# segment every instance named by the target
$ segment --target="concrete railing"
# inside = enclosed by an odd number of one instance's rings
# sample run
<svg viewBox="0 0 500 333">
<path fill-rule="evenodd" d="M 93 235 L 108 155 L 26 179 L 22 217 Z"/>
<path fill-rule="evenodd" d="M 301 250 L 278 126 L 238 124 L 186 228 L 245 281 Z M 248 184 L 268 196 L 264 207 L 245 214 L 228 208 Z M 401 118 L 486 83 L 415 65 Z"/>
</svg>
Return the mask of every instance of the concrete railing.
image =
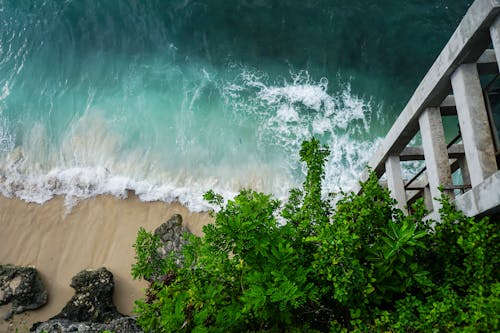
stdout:
<svg viewBox="0 0 500 333">
<path fill-rule="evenodd" d="M 439 208 L 439 202 L 433 199 L 440 196 L 439 187 L 441 186 L 453 197 L 458 190 L 469 190 L 455 198 L 456 204 L 469 215 L 476 215 L 500 208 L 500 173 L 497 166 L 494 125 L 490 121 L 489 104 L 483 93 L 480 76 L 487 75 L 498 75 L 500 54 L 500 0 L 476 0 L 470 7 L 462 21 L 418 87 L 368 164 L 379 178 L 385 174 L 390 191 L 402 210 L 417 197 L 424 196 L 429 210 L 436 212 Z M 460 139 L 455 140 L 447 144 L 445 138 L 442 117 L 457 115 L 461 136 L 461 144 L 456 144 Z M 410 181 L 402 179 L 401 161 L 425 160 L 425 171 Z M 462 176 L 463 184 L 452 184 L 452 173 L 459 169 Z M 408 147 L 409 143 L 420 132 L 423 147 Z M 368 171 L 361 176 L 362 181 L 366 180 Z"/>
</svg>

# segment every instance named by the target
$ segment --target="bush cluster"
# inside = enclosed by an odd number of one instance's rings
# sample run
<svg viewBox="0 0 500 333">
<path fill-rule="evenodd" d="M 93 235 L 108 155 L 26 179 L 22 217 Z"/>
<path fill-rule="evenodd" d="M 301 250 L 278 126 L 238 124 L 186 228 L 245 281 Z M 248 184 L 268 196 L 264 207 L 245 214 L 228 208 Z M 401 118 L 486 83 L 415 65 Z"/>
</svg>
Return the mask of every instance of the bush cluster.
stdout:
<svg viewBox="0 0 500 333">
<path fill-rule="evenodd" d="M 363 185 L 361 194 L 344 193 L 334 207 L 321 196 L 321 184 L 324 177 L 324 164 L 329 152 L 317 139 L 303 142 L 300 159 L 307 164 L 308 172 L 302 189 L 292 190 L 288 201 L 284 204 L 268 195 L 245 189 L 225 204 L 220 195 L 208 191 L 204 198 L 219 208 L 214 214 L 214 223 L 204 227 L 204 237 L 189 236 L 189 243 L 183 247 L 182 263 L 173 255 L 162 259 L 158 254 L 159 239 L 141 228 L 135 246 L 137 263 L 133 267 L 133 276 L 151 281 L 146 297 L 136 302 L 137 320 L 146 332 L 450 332 L 490 332 L 499 330 L 500 302 L 499 264 L 500 258 L 499 225 L 486 218 L 476 219 L 463 216 L 443 195 L 440 224 L 423 220 L 426 213 L 421 200 L 411 207 L 412 215 L 405 215 L 397 208 L 387 189 L 382 188 L 373 174 Z"/>
</svg>

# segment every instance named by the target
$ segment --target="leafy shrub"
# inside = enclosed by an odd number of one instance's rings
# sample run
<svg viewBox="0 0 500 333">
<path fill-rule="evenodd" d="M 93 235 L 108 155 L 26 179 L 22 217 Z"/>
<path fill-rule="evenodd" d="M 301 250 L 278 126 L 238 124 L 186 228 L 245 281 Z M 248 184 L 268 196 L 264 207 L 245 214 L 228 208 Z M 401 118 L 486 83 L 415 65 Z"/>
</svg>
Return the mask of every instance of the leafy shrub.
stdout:
<svg viewBox="0 0 500 333">
<path fill-rule="evenodd" d="M 406 216 L 397 208 L 388 191 L 382 188 L 373 174 L 362 186 L 361 194 L 343 193 L 334 210 L 329 201 L 321 198 L 321 183 L 324 178 L 324 164 L 329 152 L 317 139 L 303 142 L 299 157 L 308 165 L 308 172 L 302 189 L 293 189 L 287 202 L 283 204 L 269 195 L 245 189 L 224 205 L 221 195 L 209 191 L 204 198 L 218 207 L 217 213 L 213 212 L 215 222 L 204 227 L 205 237 L 188 236 L 189 242 L 183 249 L 184 260 L 179 264 L 173 256 L 161 259 L 158 254 L 158 239 L 141 228 L 135 245 L 137 262 L 132 269 L 133 277 L 151 281 L 146 298 L 135 303 L 138 322 L 146 332 L 226 332 L 383 331 L 411 332 L 416 331 L 498 331 L 500 310 L 498 273 L 499 253 L 499 235 L 498 224 L 466 217 L 455 209 L 446 197 L 442 197 L 441 222 L 431 229 L 432 221 L 424 222 L 425 210 L 421 200 L 412 206 L 412 215 Z"/>
</svg>

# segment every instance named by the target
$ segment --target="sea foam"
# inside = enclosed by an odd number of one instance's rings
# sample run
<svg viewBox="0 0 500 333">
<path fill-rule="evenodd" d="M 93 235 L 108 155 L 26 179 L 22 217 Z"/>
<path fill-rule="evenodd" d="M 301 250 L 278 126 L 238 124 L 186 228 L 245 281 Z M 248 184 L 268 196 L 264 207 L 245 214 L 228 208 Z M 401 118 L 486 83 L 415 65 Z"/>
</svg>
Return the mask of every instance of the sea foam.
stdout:
<svg viewBox="0 0 500 333">
<path fill-rule="evenodd" d="M 161 131 L 162 123 L 145 122 L 141 131 L 132 130 L 136 125 L 131 110 L 117 115 L 96 104 L 93 92 L 89 95 L 84 111 L 72 119 L 58 137 L 54 138 L 51 122 L 35 121 L 18 139 L 18 143 L 15 147 L 5 118 L 0 123 L 0 191 L 3 195 L 41 204 L 58 195 L 64 196 L 66 205 L 70 208 L 80 200 L 103 194 L 126 198 L 130 189 L 143 201 L 181 202 L 192 211 L 204 211 L 210 208 L 201 196 L 211 188 L 229 200 L 243 187 L 271 193 L 284 200 L 290 189 L 299 186 L 305 176 L 305 167 L 299 160 L 298 152 L 302 141 L 315 136 L 330 147 L 331 153 L 326 166 L 325 193 L 348 190 L 354 183 L 378 141 L 363 139 L 378 111 L 371 102 L 352 94 L 349 83 L 341 83 L 337 91 L 329 91 L 329 81 L 324 77 L 315 82 L 306 71 L 299 72 L 280 82 L 268 80 L 266 76 L 244 67 L 235 78 L 220 78 L 204 69 L 199 74 L 204 77 L 202 84 L 192 87 L 183 98 L 184 112 L 167 125 L 173 136 Z M 212 124 L 206 124 L 204 128 L 197 124 L 206 104 L 207 89 L 218 95 L 231 116 L 224 116 Z M 132 133 L 138 133 L 137 139 L 132 140 Z M 192 132 L 193 128 L 201 128 L 200 132 Z M 142 121 L 149 121 L 145 112 Z M 214 141 L 204 143 L 204 137 Z"/>
</svg>

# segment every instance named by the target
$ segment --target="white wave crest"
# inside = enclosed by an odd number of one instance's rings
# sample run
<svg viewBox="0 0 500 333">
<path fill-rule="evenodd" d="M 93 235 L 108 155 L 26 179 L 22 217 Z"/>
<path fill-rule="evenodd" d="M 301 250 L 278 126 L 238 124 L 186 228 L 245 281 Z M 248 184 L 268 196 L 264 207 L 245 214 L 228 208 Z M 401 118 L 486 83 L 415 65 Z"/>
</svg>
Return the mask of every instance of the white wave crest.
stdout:
<svg viewBox="0 0 500 333">
<path fill-rule="evenodd" d="M 274 145 L 286 151 L 287 165 L 294 169 L 300 168 L 305 173 L 304 166 L 299 163 L 298 152 L 303 141 L 315 136 L 330 147 L 331 153 L 326 167 L 325 192 L 335 192 L 341 189 L 348 190 L 356 183 L 360 174 L 381 139 L 371 138 L 370 131 L 373 119 L 378 119 L 380 109 L 372 104 L 370 99 L 366 100 L 352 93 L 350 84 L 340 82 L 338 91 L 329 91 L 329 82 L 325 77 L 315 82 L 306 70 L 292 75 L 290 82 L 286 81 L 281 85 L 268 84 L 265 75 L 245 70 L 241 76 L 243 83 L 240 87 L 233 83 L 229 90 L 228 99 L 232 99 L 235 107 L 241 112 L 246 112 L 261 118 L 259 130 L 262 141 L 269 145 Z M 256 89 L 254 100 L 246 103 L 241 103 L 244 87 Z M 241 104 L 258 105 L 240 109 Z"/>
<path fill-rule="evenodd" d="M 326 168 L 325 192 L 348 190 L 354 184 L 378 141 L 369 138 L 372 117 L 378 110 L 368 101 L 353 94 L 349 84 L 340 84 L 338 91 L 330 91 L 328 79 L 323 78 L 316 82 L 305 71 L 291 76 L 290 82 L 268 83 L 266 77 L 244 70 L 237 79 L 224 81 L 220 89 L 222 100 L 238 121 L 229 123 L 223 114 L 220 122 L 205 124 L 216 128 L 199 128 L 217 139 L 207 144 L 202 137 L 189 137 L 196 114 L 193 110 L 202 109 L 203 105 L 192 106 L 207 98 L 201 95 L 187 103 L 191 111 L 163 126 L 189 126 L 164 134 L 160 124 L 145 122 L 143 127 L 137 127 L 137 119 L 125 113 L 120 114 L 120 119 L 113 118 L 114 113 L 88 105 L 84 113 L 73 118 L 60 136 L 54 138 L 50 122 L 34 122 L 18 140 L 19 146 L 15 148 L 6 123 L 0 122 L 0 156 L 0 193 L 8 197 L 16 196 L 24 200 L 41 204 L 58 195 L 65 196 L 67 207 L 72 207 L 80 200 L 103 194 L 126 198 L 130 189 L 143 201 L 181 202 L 192 211 L 204 211 L 210 208 L 201 196 L 210 189 L 222 194 L 226 199 L 231 198 L 243 187 L 270 193 L 281 199 L 285 198 L 290 188 L 295 187 L 302 181 L 305 170 L 298 155 L 301 143 L 314 135 L 330 146 L 331 152 Z M 247 137 L 233 129 L 225 129 L 221 124 L 248 130 Z M 128 125 L 133 122 L 139 138 L 131 137 Z M 216 154 L 210 149 L 222 151 Z M 172 142 L 164 145 L 169 138 Z"/>
</svg>

